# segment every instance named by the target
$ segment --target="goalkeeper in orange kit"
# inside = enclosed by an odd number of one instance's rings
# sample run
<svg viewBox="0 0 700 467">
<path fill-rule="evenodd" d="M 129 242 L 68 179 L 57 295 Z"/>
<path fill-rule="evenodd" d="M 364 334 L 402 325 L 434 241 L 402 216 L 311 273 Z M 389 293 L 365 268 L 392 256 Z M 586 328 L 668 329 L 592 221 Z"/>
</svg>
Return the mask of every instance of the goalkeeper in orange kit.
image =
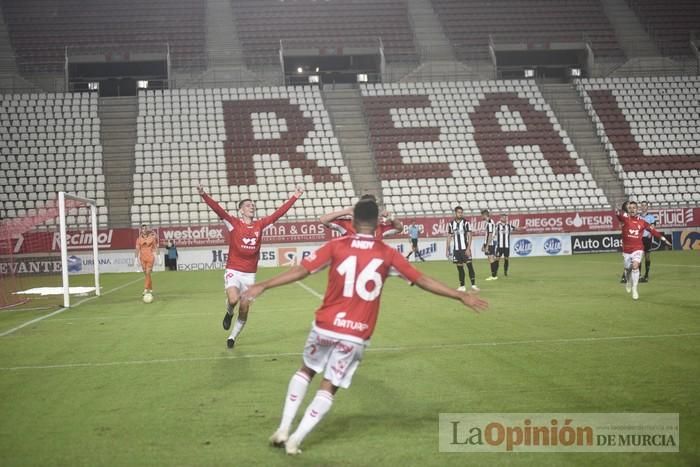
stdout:
<svg viewBox="0 0 700 467">
<path fill-rule="evenodd" d="M 158 238 L 154 231 L 150 230 L 146 224 L 142 224 L 139 235 L 136 242 L 136 257 L 138 264 L 140 264 L 145 276 L 145 284 L 143 294 L 152 293 L 152 280 L 151 275 L 158 251 Z"/>
</svg>

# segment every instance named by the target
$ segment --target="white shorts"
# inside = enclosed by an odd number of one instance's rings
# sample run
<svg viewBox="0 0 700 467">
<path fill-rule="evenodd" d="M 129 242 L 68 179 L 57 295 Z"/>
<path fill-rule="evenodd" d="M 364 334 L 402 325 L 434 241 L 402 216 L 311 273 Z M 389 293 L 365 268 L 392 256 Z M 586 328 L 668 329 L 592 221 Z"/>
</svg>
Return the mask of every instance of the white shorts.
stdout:
<svg viewBox="0 0 700 467">
<path fill-rule="evenodd" d="M 318 373 L 323 373 L 324 378 L 329 380 L 334 386 L 347 389 L 350 385 L 353 376 L 362 358 L 366 345 L 320 334 L 313 328 L 308 335 L 303 354 L 304 365 Z"/>
<path fill-rule="evenodd" d="M 643 250 L 638 250 L 631 253 L 623 253 L 624 263 L 624 268 L 629 270 L 632 266 L 633 262 L 641 263 L 643 258 L 644 254 Z"/>
<path fill-rule="evenodd" d="M 246 291 L 249 287 L 255 283 L 256 273 L 246 273 L 231 269 L 226 269 L 224 278 L 225 284 L 225 289 L 229 288 L 234 287 L 238 289 L 240 293 Z"/>
</svg>

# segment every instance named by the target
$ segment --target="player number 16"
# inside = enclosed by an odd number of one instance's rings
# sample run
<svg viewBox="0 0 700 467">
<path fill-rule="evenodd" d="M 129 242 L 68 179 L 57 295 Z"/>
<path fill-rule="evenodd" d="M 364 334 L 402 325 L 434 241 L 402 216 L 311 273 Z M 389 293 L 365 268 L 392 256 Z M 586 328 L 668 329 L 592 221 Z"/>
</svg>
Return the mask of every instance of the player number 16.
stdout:
<svg viewBox="0 0 700 467">
<path fill-rule="evenodd" d="M 372 301 L 377 298 L 380 294 L 382 286 L 382 278 L 377 270 L 383 263 L 383 259 L 372 259 L 357 277 L 356 273 L 357 269 L 357 256 L 349 256 L 337 267 L 337 271 L 340 275 L 345 276 L 345 280 L 343 292 L 343 296 L 350 298 L 353 296 L 353 289 L 359 297 L 366 301 Z M 367 291 L 367 285 L 371 282 L 374 286 L 371 291 Z"/>
</svg>

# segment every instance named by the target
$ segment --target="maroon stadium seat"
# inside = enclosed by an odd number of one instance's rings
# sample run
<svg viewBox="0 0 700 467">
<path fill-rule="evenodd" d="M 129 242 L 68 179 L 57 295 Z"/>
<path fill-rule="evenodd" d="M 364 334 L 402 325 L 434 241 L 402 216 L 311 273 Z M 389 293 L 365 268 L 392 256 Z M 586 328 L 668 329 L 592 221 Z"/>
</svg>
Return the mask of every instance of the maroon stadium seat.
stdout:
<svg viewBox="0 0 700 467">
<path fill-rule="evenodd" d="M 11 42 L 15 52 L 18 67 L 21 72 L 62 71 L 64 66 L 65 47 L 101 45 L 123 47 L 125 53 L 135 46 L 163 46 L 170 43 L 172 65 L 177 68 L 201 68 L 206 65 L 205 57 L 206 35 L 205 31 L 206 11 L 206 0 L 156 0 L 145 2 L 138 0 L 63 0 L 59 2 L 48 0 L 2 0 L 2 7 Z"/>
<path fill-rule="evenodd" d="M 619 57 L 623 56 L 614 32 L 603 10 L 599 0 L 564 1 L 560 0 L 432 0 L 432 4 L 444 27 L 445 31 L 455 48 L 458 58 L 463 60 L 488 58 L 489 35 L 493 35 L 497 42 L 511 41 L 528 43 L 539 46 L 554 41 L 581 41 L 584 37 L 591 42 L 596 56 Z"/>
</svg>

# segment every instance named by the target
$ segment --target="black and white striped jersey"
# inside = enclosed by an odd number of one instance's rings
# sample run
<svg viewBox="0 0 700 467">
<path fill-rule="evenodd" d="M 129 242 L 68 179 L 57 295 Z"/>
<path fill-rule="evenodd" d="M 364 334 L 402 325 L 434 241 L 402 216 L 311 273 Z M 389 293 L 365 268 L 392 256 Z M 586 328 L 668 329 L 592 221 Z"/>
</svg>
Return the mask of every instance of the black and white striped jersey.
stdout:
<svg viewBox="0 0 700 467">
<path fill-rule="evenodd" d="M 471 227 L 469 222 L 465 218 L 461 219 L 453 219 L 448 225 L 448 233 L 452 235 L 452 247 L 453 251 L 466 250 L 468 245 L 468 238 Z"/>
<path fill-rule="evenodd" d="M 489 233 L 491 236 L 491 240 L 490 244 L 492 245 L 496 245 L 497 237 L 496 239 L 495 225 L 494 221 L 492 219 L 488 219 L 486 222 L 485 231 L 486 229 L 486 237 L 485 242 L 488 242 Z"/>
<path fill-rule="evenodd" d="M 515 225 L 499 222 L 495 225 L 496 235 L 496 243 L 499 248 L 510 248 L 510 242 L 511 234 L 515 229 Z"/>
</svg>

